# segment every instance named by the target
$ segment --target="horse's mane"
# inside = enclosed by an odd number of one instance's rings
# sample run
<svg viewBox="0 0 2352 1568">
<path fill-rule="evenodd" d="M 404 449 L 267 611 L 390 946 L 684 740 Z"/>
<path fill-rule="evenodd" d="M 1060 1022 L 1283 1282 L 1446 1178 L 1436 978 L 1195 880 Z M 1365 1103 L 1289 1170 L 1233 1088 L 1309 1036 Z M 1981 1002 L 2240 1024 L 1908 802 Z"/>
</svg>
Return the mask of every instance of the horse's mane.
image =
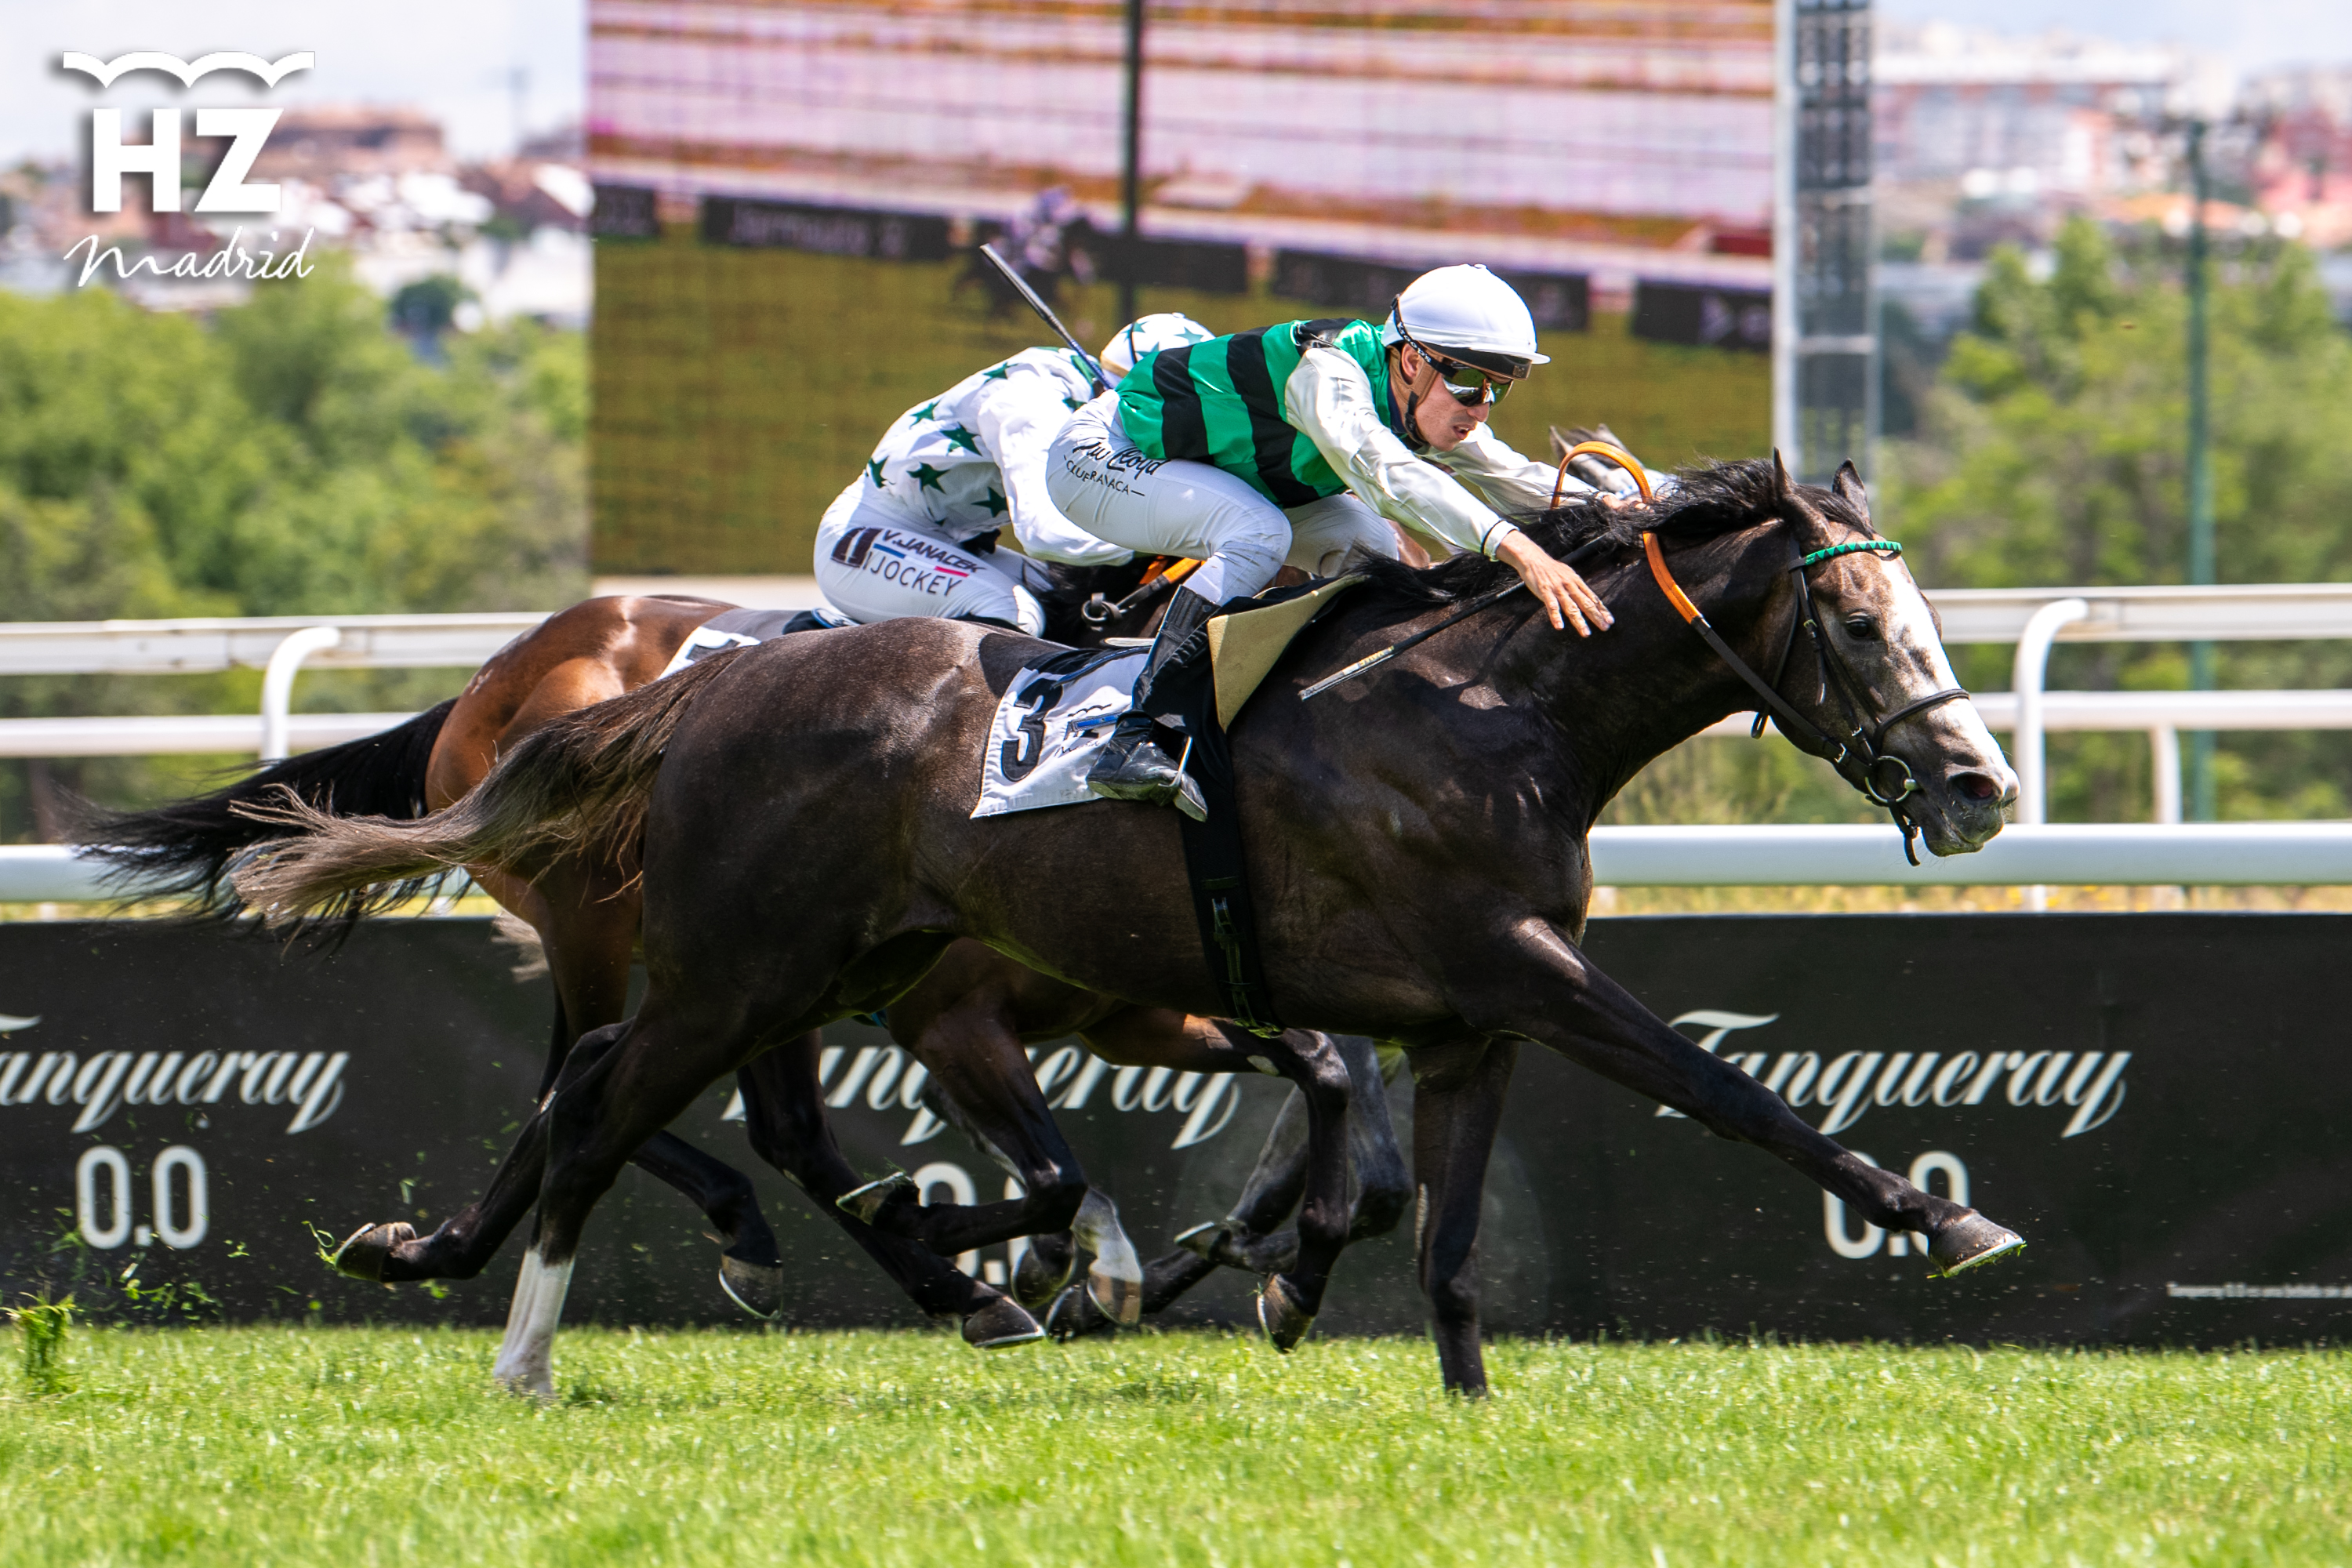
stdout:
<svg viewBox="0 0 2352 1568">
<path fill-rule="evenodd" d="M 1637 548 L 1642 531 L 1653 530 L 1684 539 L 1711 538 L 1748 528 L 1776 509 L 1776 475 L 1771 459 L 1743 459 L 1695 466 L 1675 473 L 1675 488 L 1654 507 L 1614 510 L 1593 501 L 1513 516 L 1512 521 L 1557 559 L 1598 540 Z M 1472 598 L 1518 580 L 1507 564 L 1466 552 L 1429 568 L 1417 570 L 1391 560 L 1358 554 L 1348 569 L 1366 575 L 1371 587 L 1416 603 L 1439 604 Z M 1867 520 L 1832 489 L 1804 486 L 1806 500 L 1832 521 L 1874 537 Z"/>
</svg>

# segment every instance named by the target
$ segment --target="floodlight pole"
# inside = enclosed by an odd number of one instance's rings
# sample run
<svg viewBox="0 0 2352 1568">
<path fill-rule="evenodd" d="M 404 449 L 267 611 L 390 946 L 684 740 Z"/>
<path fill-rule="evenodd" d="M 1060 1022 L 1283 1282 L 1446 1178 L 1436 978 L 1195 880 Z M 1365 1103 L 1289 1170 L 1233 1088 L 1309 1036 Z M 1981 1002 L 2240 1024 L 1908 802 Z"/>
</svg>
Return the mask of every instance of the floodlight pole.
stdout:
<svg viewBox="0 0 2352 1568">
<path fill-rule="evenodd" d="M 1773 209 L 1773 438 L 1794 475 L 1804 481 L 1824 484 L 1848 457 L 1869 475 L 1878 408 L 1872 150 L 1873 0 L 1775 0 L 1775 182 Z"/>
<path fill-rule="evenodd" d="M 1145 0 L 1127 0 L 1125 25 L 1123 144 L 1121 181 L 1122 230 L 1118 272 L 1119 325 L 1133 321 L 1139 313 L 1138 296 L 1140 122 Z"/>
<path fill-rule="evenodd" d="M 2188 575 L 2191 584 L 2207 585 L 2215 582 L 2214 496 L 2210 450 L 2210 263 L 2205 212 L 2210 189 L 2205 155 L 2206 123 L 2200 119 L 2188 124 L 2187 149 L 2192 205 L 2189 233 L 2186 285 L 2188 302 L 2187 381 L 2188 408 L 2187 489 L 2188 510 Z M 2213 731 L 2191 732 L 2189 817 L 2199 822 L 2217 819 Z M 2211 690 L 2215 685 L 2214 647 L 2209 640 L 2190 644 L 2190 681 L 2192 689 Z"/>
</svg>

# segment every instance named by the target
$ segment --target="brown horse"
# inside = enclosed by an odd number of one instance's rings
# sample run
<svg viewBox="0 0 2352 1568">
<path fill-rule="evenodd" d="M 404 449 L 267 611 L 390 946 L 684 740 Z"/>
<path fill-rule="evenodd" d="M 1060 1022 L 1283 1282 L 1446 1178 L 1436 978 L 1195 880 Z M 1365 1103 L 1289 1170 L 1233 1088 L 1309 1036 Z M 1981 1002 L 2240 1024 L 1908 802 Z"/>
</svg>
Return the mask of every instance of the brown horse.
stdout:
<svg viewBox="0 0 2352 1568">
<path fill-rule="evenodd" d="M 1492 563 L 1460 559 L 1423 574 L 1373 562 L 1370 583 L 1305 631 L 1238 719 L 1232 749 L 1270 995 L 1283 1016 L 1402 1045 L 1414 1069 L 1419 1251 L 1447 1386 L 1483 1390 L 1475 1247 L 1486 1165 L 1519 1043 L 1533 1039 L 1711 1130 L 1772 1152 L 1882 1228 L 1917 1232 L 1948 1274 L 2014 1252 L 2016 1234 L 1843 1150 L 1756 1079 L 1680 1036 L 1597 969 L 1579 948 L 1592 878 L 1586 835 L 1605 803 L 1652 758 L 1732 712 L 1759 704 L 1939 856 L 1973 851 L 1998 832 L 2015 778 L 1949 670 L 1925 597 L 1871 524 L 1850 467 L 1832 490 L 1794 486 L 1775 462 L 1693 471 L 1656 510 L 1565 509 L 1526 526 L 1555 555 L 1573 552 L 1616 614 L 1611 632 L 1582 641 L 1558 636 Z M 521 1387 L 551 1388 L 550 1350 L 583 1226 L 630 1152 L 714 1081 L 801 1031 L 899 996 L 958 939 L 977 939 L 1085 988 L 1173 1011 L 1206 1012 L 1219 993 L 1192 912 L 1173 813 L 1126 803 L 973 819 L 973 765 L 1003 694 L 1038 644 L 935 622 L 899 621 L 730 653 L 657 686 L 554 721 L 527 739 L 456 807 L 414 824 L 285 811 L 296 833 L 239 868 L 239 890 L 282 919 L 447 865 L 498 864 L 526 873 L 573 845 L 641 834 L 648 993 L 632 1021 L 579 1054 L 493 1184 L 535 1187 L 539 1218 L 497 1375 Z M 1300 1218 L 1297 1265 L 1269 1278 L 1260 1310 L 1296 1335 L 1315 1312 L 1346 1231 L 1328 1159 L 1318 1155 Z M 1410 650 L 1331 700 L 1301 700 L 1317 677 L 1405 644 Z M 1330 1068 L 1297 1063 L 1327 1155 Z M 1776 658 L 1801 639 L 1814 658 Z"/>
<path fill-rule="evenodd" d="M 843 1226 L 927 1311 L 961 1316 L 973 1342 L 1014 1342 L 1037 1331 L 1023 1312 L 941 1261 L 1010 1225 L 1044 1238 L 1024 1256 L 1018 1293 L 1032 1306 L 1052 1299 L 1076 1261 L 1068 1229 L 1076 1223 L 1097 1304 L 1120 1322 L 1165 1305 L 1214 1266 L 1182 1250 L 1141 1267 L 1107 1197 L 1092 1192 L 1035 1089 L 1023 1045 L 1076 1034 L 1114 1063 L 1185 1068 L 1219 1026 L 1165 1010 L 1135 1008 L 1037 974 L 977 943 L 965 943 L 888 1011 L 892 1036 L 927 1068 L 949 1118 L 971 1132 L 1024 1184 L 1024 1197 L 975 1212 L 925 1209 L 885 1186 L 845 1210 L 836 1203 L 862 1184 L 832 1140 L 814 1086 L 818 1047 L 814 1036 L 748 1066 L 741 1083 L 752 1145 Z M 238 810 L 285 788 L 322 809 L 406 818 L 447 806 L 477 784 L 499 757 L 552 719 L 637 689 L 661 674 L 693 631 L 730 606 L 715 600 L 667 595 L 597 598 L 560 613 L 493 656 L 457 698 L 379 736 L 286 760 L 210 795 L 91 822 L 84 834 L 122 874 L 221 913 L 239 908 L 222 874 L 234 858 L 271 831 Z M 476 879 L 539 936 L 558 1002 L 540 1094 L 543 1100 L 581 1037 L 623 1017 L 640 912 L 632 851 L 566 856 L 527 878 L 485 864 Z M 650 1136 L 633 1162 L 695 1201 L 719 1233 L 721 1289 L 755 1316 L 772 1316 L 782 1286 L 781 1258 L 750 1183 L 740 1173 L 667 1131 Z M 486 1266 L 507 1233 L 473 1205 L 423 1239 L 405 1222 L 363 1227 L 338 1251 L 337 1267 L 369 1279 L 470 1278 Z M 1058 573 L 1049 629 L 1076 643 L 1143 625 L 1153 605 L 1133 567 Z M 1363 1235 L 1391 1227 L 1407 1196 L 1402 1166 L 1383 1113 L 1361 1135 L 1354 1226 Z M 1252 1192 L 1296 1191 L 1287 1169 L 1253 1184 Z M 1222 1241 L 1227 1258 L 1255 1239 L 1245 1233 Z M 360 912 L 352 907 L 327 923 L 332 937 Z"/>
</svg>

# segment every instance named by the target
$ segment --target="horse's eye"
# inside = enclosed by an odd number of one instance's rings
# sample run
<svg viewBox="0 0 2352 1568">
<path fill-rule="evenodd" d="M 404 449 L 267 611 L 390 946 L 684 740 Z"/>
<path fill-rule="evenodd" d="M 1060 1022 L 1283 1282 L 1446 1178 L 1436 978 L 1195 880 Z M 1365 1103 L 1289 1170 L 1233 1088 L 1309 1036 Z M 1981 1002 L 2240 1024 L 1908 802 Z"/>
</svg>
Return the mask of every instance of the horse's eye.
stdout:
<svg viewBox="0 0 2352 1568">
<path fill-rule="evenodd" d="M 1879 636 L 1878 626 L 1874 620 L 1866 614 L 1856 613 L 1846 617 L 1843 626 L 1848 635 L 1857 640 L 1876 640 Z"/>
</svg>

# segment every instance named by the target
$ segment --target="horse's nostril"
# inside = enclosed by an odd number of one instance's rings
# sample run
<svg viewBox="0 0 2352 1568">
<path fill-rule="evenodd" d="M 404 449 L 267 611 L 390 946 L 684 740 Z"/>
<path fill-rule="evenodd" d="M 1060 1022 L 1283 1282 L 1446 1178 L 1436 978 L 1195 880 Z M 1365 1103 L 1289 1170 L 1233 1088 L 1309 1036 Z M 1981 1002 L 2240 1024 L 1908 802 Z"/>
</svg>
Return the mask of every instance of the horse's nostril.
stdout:
<svg viewBox="0 0 2352 1568">
<path fill-rule="evenodd" d="M 1949 783 L 1960 795 L 1971 801 L 1981 802 L 1996 799 L 2001 792 L 2000 782 L 1987 773 L 1966 771 L 1952 774 Z"/>
</svg>

